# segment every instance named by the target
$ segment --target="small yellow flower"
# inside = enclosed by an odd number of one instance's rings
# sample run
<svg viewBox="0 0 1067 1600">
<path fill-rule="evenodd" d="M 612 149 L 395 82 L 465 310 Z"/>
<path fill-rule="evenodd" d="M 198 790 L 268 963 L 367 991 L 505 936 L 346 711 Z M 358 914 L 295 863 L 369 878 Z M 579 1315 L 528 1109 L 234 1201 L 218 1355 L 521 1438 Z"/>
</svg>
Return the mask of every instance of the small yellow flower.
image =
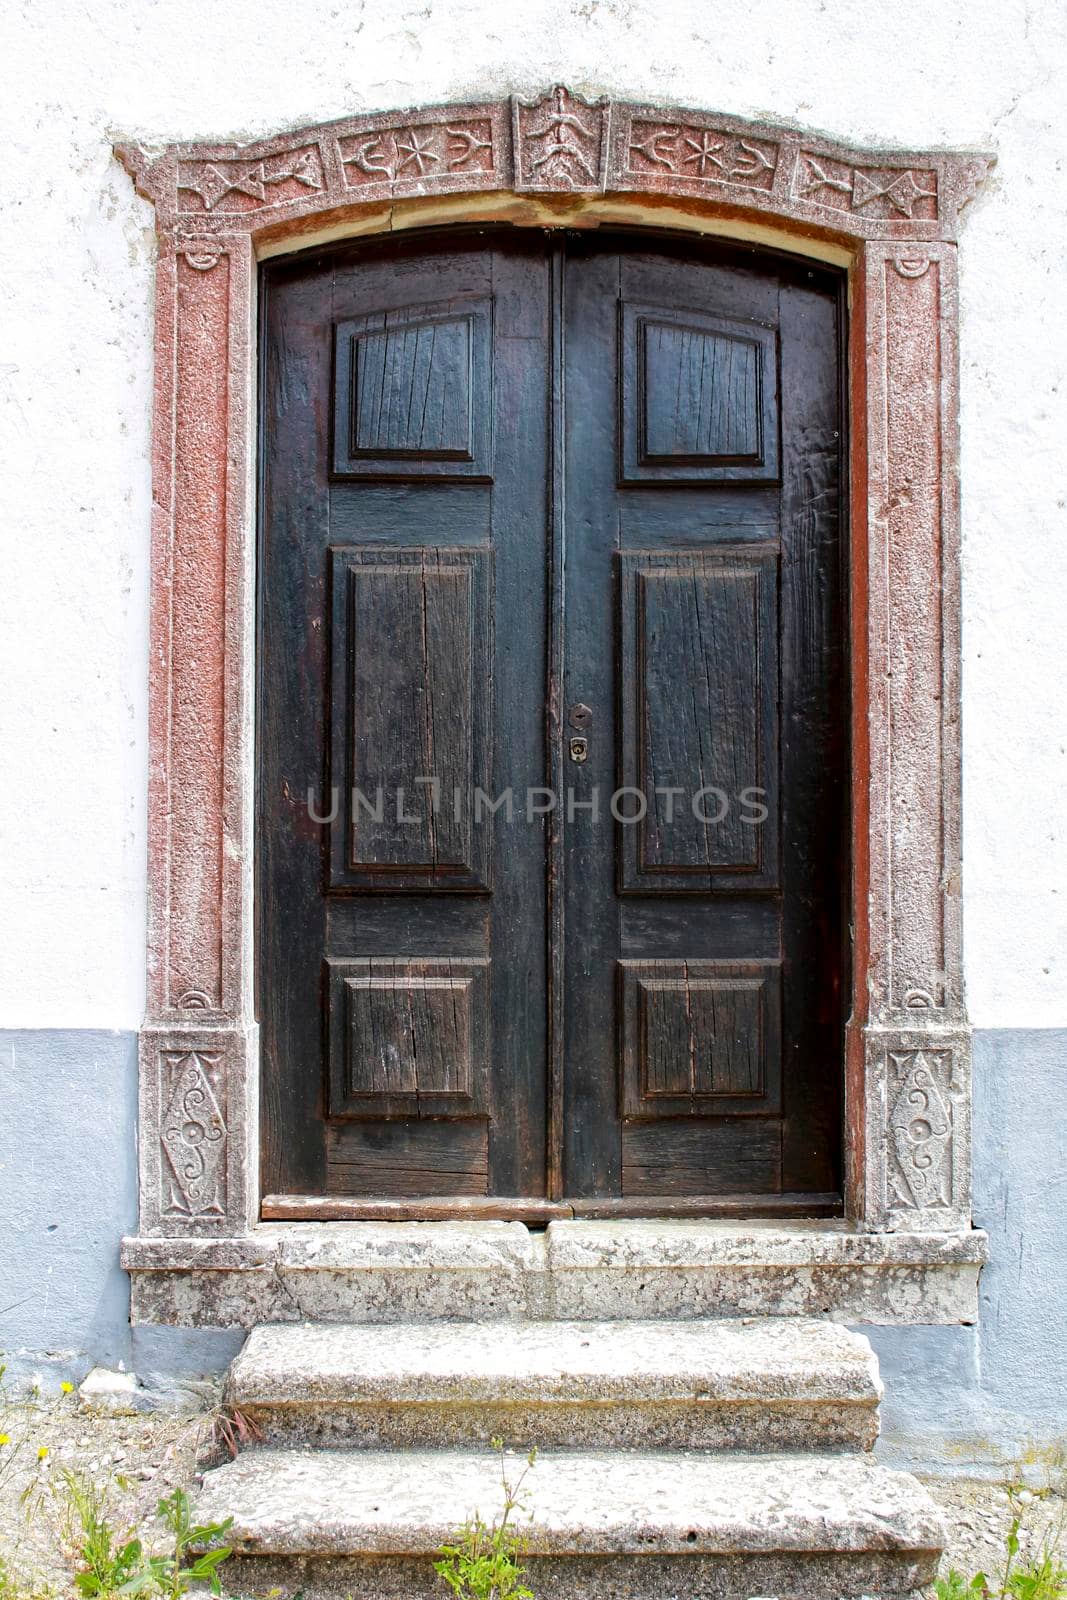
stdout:
<svg viewBox="0 0 1067 1600">
<path fill-rule="evenodd" d="M 6 1434 L 0 1434 L 0 1447 L 10 1444 L 10 1435 Z"/>
<path fill-rule="evenodd" d="M 37 1455 L 37 1459 L 40 1461 L 45 1459 L 49 1453 L 48 1447 L 43 1445 L 38 1448 Z"/>
<path fill-rule="evenodd" d="M 64 1394 L 69 1394 L 73 1392 L 74 1386 L 70 1381 L 63 1381 L 60 1386 L 61 1390 Z"/>
</svg>

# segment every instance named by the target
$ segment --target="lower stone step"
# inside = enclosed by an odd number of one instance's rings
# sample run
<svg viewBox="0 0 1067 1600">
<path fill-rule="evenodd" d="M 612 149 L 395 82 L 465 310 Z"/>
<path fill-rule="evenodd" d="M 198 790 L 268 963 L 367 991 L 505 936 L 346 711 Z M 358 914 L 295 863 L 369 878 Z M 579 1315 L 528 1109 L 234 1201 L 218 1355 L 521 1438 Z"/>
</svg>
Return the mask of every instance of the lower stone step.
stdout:
<svg viewBox="0 0 1067 1600">
<path fill-rule="evenodd" d="M 823 1597 L 905 1595 L 932 1582 L 946 1535 L 938 1511 L 915 1478 L 880 1467 L 868 1456 L 823 1457 L 631 1452 L 543 1453 L 528 1476 L 529 1501 L 515 1525 L 526 1541 L 526 1579 L 538 1600 L 739 1600 L 752 1595 Z M 502 1511 L 501 1466 L 493 1454 L 452 1451 L 322 1451 L 254 1449 L 206 1476 L 197 1509 L 206 1521 L 234 1516 L 230 1538 L 236 1554 L 225 1570 L 229 1593 L 300 1592 L 309 1600 L 437 1600 L 445 1590 L 432 1565 L 436 1553 L 475 1512 L 491 1523 Z M 512 1477 L 522 1470 L 522 1457 L 507 1460 Z"/>
<path fill-rule="evenodd" d="M 683 1322 L 456 1324 L 264 1326 L 254 1329 L 231 1369 L 226 1398 L 258 1424 L 269 1442 L 413 1446 L 485 1445 L 495 1436 L 514 1446 L 723 1448 L 746 1450 L 867 1450 L 877 1435 L 881 1383 L 868 1339 L 832 1323 L 808 1319 L 734 1319 Z"/>
</svg>

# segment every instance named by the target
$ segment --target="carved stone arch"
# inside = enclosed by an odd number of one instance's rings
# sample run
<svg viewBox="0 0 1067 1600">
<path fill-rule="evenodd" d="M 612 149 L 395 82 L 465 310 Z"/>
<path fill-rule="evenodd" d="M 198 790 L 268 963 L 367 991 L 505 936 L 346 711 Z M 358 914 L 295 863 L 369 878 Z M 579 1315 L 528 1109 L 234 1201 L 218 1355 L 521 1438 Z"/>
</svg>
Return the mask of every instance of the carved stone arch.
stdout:
<svg viewBox="0 0 1067 1600">
<path fill-rule="evenodd" d="M 141 1235 L 199 1240 L 246 1234 L 258 1224 L 258 1064 L 251 963 L 254 329 L 257 260 L 323 239 L 450 220 L 494 218 L 543 227 L 630 220 L 774 243 L 849 267 L 850 331 L 853 745 L 854 992 L 846 1061 L 848 1215 L 868 1231 L 963 1232 L 970 1228 L 970 1068 L 960 955 L 959 798 L 959 660 L 956 244 L 959 216 L 993 163 L 987 154 L 856 149 L 791 130 L 689 110 L 584 100 L 559 86 L 540 99 L 435 107 L 347 119 L 249 144 L 173 144 L 155 156 L 127 143 L 115 152 L 155 211 L 159 243 L 156 301 L 150 700 L 149 1004 L 141 1038 Z"/>
</svg>

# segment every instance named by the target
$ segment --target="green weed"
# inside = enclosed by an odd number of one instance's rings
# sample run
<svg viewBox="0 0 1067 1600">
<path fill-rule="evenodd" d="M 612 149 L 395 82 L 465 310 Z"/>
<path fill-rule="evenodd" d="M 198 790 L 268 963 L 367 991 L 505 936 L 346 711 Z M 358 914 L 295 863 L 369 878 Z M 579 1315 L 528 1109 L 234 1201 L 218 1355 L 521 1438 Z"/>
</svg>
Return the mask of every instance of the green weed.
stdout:
<svg viewBox="0 0 1067 1600">
<path fill-rule="evenodd" d="M 504 1507 L 500 1521 L 487 1525 L 478 1513 L 455 1533 L 455 1543 L 443 1546 L 435 1570 L 458 1600 L 534 1600 L 533 1592 L 522 1584 L 524 1573 L 518 1562 L 526 1546 L 510 1524 L 513 1514 L 522 1508 L 530 1495 L 522 1486 L 536 1459 L 536 1449 L 531 1450 L 522 1473 L 513 1484 L 509 1479 L 501 1440 L 493 1439 L 492 1446 L 499 1456 Z"/>
<path fill-rule="evenodd" d="M 72 1539 L 76 1550 L 75 1587 L 86 1600 L 103 1600 L 111 1595 L 141 1593 L 148 1585 L 143 1563 L 143 1549 L 140 1540 L 130 1535 L 117 1535 L 108 1516 L 106 1491 L 71 1469 L 63 1468 L 55 1481 L 54 1492 L 67 1503 L 68 1519 L 77 1523 L 77 1537 Z"/>
<path fill-rule="evenodd" d="M 8 1564 L 4 1557 L 0 1554 L 0 1600 L 54 1600 L 54 1591 L 34 1576 L 27 1577 L 16 1573 Z"/>
<path fill-rule="evenodd" d="M 1020 1531 L 1022 1516 L 1014 1491 L 1009 1491 L 1013 1514 L 1005 1542 L 1005 1555 L 1001 1572 L 993 1579 L 981 1571 L 968 1578 L 954 1568 L 935 1581 L 936 1600 L 1067 1600 L 1067 1570 L 1062 1563 L 1060 1555 L 1060 1530 L 1047 1532 L 1037 1557 L 1020 1558 Z"/>
<path fill-rule="evenodd" d="M 231 1555 L 231 1549 L 219 1542 L 232 1525 L 233 1517 L 228 1517 L 222 1523 L 195 1524 L 192 1519 L 190 1501 L 184 1490 L 176 1488 L 172 1495 L 159 1501 L 157 1511 L 172 1535 L 172 1549 L 165 1555 L 148 1557 L 147 1569 L 163 1600 L 179 1600 L 195 1586 L 207 1583 L 215 1596 L 222 1591 L 217 1569 Z"/>
<path fill-rule="evenodd" d="M 27 1395 L 13 1395 L 8 1389 L 6 1365 L 0 1360 L 0 1491 L 15 1477 L 27 1469 L 37 1470 L 37 1484 L 42 1484 L 50 1463 L 49 1448 L 41 1442 L 40 1431 L 42 1408 L 38 1387 L 34 1384 Z M 22 1538 L 18 1536 L 6 1540 L 0 1552 L 0 1600 L 47 1600 L 50 1591 L 37 1575 L 26 1568 L 21 1552 Z M 63 1403 L 67 1403 L 73 1393 L 73 1384 L 64 1381 L 60 1386 Z"/>
<path fill-rule="evenodd" d="M 101 1486 L 67 1467 L 49 1481 L 48 1492 L 59 1512 L 63 1546 L 72 1565 L 74 1585 L 84 1600 L 113 1600 L 117 1597 L 149 1596 L 167 1600 L 179 1600 L 195 1588 L 207 1584 L 215 1595 L 222 1593 L 218 1570 L 232 1551 L 219 1542 L 232 1523 L 232 1517 L 219 1524 L 197 1524 L 193 1520 L 189 1498 L 181 1487 L 158 1502 L 156 1511 L 170 1534 L 169 1548 L 161 1554 L 149 1554 L 133 1529 L 118 1534 L 109 1513 L 109 1486 Z M 112 1480 L 123 1490 L 129 1486 L 123 1478 Z"/>
</svg>

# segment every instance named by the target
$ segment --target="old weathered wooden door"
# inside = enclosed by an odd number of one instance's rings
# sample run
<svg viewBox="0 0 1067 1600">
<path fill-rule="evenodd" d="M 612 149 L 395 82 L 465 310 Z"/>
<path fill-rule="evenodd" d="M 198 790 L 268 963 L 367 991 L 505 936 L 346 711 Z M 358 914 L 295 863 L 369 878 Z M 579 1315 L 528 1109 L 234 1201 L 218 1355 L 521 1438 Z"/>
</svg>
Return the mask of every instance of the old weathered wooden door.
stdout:
<svg viewBox="0 0 1067 1600">
<path fill-rule="evenodd" d="M 551 1199 L 585 1210 L 831 1209 L 840 1190 L 846 880 L 847 746 L 841 471 L 841 281 L 834 272 L 790 259 L 635 233 L 560 235 L 491 230 L 335 249 L 266 268 L 263 282 L 257 953 L 264 1078 L 264 1181 L 268 1214 L 373 1214 L 398 1197 L 412 1214 L 475 1205 L 536 1217 Z"/>
</svg>

